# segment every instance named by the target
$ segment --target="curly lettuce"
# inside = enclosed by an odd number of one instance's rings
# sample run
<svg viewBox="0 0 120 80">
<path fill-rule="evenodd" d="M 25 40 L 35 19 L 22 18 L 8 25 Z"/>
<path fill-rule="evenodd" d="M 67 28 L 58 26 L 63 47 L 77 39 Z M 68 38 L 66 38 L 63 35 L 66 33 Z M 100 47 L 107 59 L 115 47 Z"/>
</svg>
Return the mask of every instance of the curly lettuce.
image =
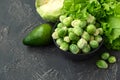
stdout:
<svg viewBox="0 0 120 80">
<path fill-rule="evenodd" d="M 102 24 L 105 36 L 105 40 L 106 46 L 110 49 L 116 50 L 120 50 L 120 17 L 112 16 L 108 18 L 107 22 L 102 22 Z"/>
</svg>

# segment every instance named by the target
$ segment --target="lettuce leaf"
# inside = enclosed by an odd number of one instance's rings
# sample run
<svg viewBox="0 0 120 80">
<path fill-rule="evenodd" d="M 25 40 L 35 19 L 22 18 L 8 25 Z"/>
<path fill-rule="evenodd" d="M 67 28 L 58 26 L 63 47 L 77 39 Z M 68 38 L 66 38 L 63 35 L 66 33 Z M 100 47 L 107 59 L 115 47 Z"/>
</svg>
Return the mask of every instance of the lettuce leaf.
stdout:
<svg viewBox="0 0 120 80">
<path fill-rule="evenodd" d="M 106 18 L 109 16 L 116 15 L 120 14 L 120 2 L 119 2 L 115 0 L 90 0 L 86 3 L 88 4 L 87 8 L 89 13 L 96 17 L 97 19 Z"/>
<path fill-rule="evenodd" d="M 113 44 L 109 43 L 109 39 L 107 39 L 109 38 L 105 39 L 105 43 L 107 44 L 105 44 L 108 49 L 117 50 L 119 50 L 120 52 L 120 38 L 115 39 L 112 43 Z"/>
<path fill-rule="evenodd" d="M 68 16 L 70 16 L 74 18 L 79 18 L 83 17 L 84 14 L 86 16 L 87 15 L 87 11 L 85 10 L 87 2 L 86 4 L 86 1 L 89 1 L 87 0 L 64 0 L 63 13 Z"/>
<path fill-rule="evenodd" d="M 115 50 L 120 50 L 120 17 L 113 16 L 108 18 L 108 22 L 104 23 L 104 21 L 102 24 L 105 36 L 105 40 L 106 44 L 107 47 Z"/>
</svg>

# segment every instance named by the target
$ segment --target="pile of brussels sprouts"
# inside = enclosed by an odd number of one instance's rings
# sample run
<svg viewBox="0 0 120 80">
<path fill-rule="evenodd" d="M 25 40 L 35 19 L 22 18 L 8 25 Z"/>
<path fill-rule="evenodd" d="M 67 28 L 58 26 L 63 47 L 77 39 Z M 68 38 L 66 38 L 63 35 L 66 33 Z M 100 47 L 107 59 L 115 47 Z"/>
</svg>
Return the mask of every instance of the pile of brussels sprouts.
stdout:
<svg viewBox="0 0 120 80">
<path fill-rule="evenodd" d="M 97 67 L 103 69 L 107 69 L 110 63 L 111 64 L 112 64 L 116 62 L 117 60 L 115 56 L 111 55 L 109 54 L 111 53 L 105 52 L 103 53 L 102 53 L 100 57 L 102 59 L 99 59 L 96 63 Z"/>
<path fill-rule="evenodd" d="M 94 16 L 90 15 L 89 16 L 86 20 L 78 19 L 74 19 L 71 17 L 70 16 L 68 17 L 64 15 L 61 15 L 59 18 L 59 22 L 56 27 L 53 33 L 52 32 L 52 37 L 56 42 L 56 43 L 59 47 L 61 50 L 65 51 L 69 51 L 74 54 L 78 54 L 83 53 L 81 54 L 86 54 L 95 49 L 99 47 L 99 45 L 102 40 L 103 29 L 99 27 L 101 26 L 98 25 L 98 23 L 96 23 L 96 20 Z"/>
</svg>

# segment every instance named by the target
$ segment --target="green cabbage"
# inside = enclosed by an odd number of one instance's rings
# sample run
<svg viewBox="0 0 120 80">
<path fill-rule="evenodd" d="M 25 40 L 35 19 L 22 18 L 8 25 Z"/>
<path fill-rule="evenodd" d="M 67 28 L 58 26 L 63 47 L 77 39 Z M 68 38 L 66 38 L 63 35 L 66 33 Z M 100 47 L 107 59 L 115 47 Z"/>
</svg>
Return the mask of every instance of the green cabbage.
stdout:
<svg viewBox="0 0 120 80">
<path fill-rule="evenodd" d="M 36 8 L 36 10 L 43 19 L 50 22 L 55 22 L 62 13 L 62 9 L 64 0 L 36 0 L 35 4 Z"/>
</svg>

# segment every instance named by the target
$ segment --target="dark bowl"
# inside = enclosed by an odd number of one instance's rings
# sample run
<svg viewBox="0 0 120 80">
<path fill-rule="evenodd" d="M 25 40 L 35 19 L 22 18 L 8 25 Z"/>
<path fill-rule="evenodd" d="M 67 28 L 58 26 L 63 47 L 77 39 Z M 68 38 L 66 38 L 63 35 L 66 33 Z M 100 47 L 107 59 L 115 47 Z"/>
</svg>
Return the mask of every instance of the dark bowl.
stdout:
<svg viewBox="0 0 120 80">
<path fill-rule="evenodd" d="M 99 54 L 100 53 L 100 49 L 102 46 L 104 42 L 104 40 L 103 40 L 99 43 L 99 47 L 90 51 L 90 52 L 86 54 L 82 53 L 78 54 L 80 53 L 76 54 L 74 54 L 68 51 L 64 51 L 60 49 L 58 45 L 56 44 L 56 40 L 52 38 L 55 45 L 61 52 L 61 54 L 63 54 L 68 58 L 69 58 L 73 60 L 83 60 L 90 59 L 94 56 Z M 56 27 L 55 25 L 53 28 L 53 32 L 52 30 L 53 33 Z"/>
<path fill-rule="evenodd" d="M 56 43 L 54 39 L 53 40 L 54 43 L 61 52 L 61 54 L 63 54 L 67 57 L 73 60 L 84 60 L 92 58 L 94 56 L 99 54 L 101 52 L 99 51 L 102 45 L 103 45 L 103 41 L 100 42 L 102 43 L 100 43 L 98 48 L 95 49 L 90 51 L 90 52 L 86 54 L 82 53 L 78 54 L 80 53 L 76 54 L 74 54 L 68 51 L 64 51 L 60 49 L 58 45 Z"/>
</svg>

